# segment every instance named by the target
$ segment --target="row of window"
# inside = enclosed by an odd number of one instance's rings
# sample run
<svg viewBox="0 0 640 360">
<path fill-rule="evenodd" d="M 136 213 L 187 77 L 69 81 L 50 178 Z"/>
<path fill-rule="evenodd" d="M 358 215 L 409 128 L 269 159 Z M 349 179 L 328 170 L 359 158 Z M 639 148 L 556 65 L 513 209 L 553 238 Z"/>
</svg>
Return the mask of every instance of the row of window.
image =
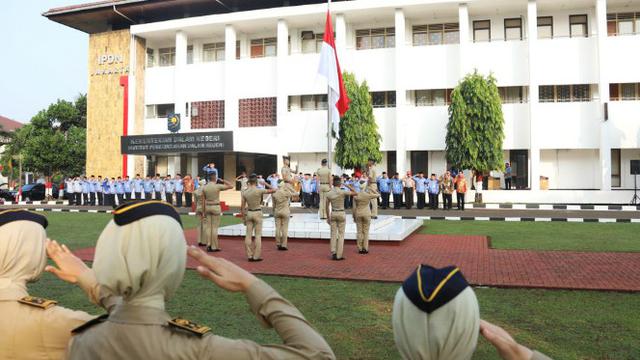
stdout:
<svg viewBox="0 0 640 360">
<path fill-rule="evenodd" d="M 607 31 L 609 36 L 627 35 L 640 34 L 640 11 L 635 13 L 629 13 L 607 14 Z"/>
<path fill-rule="evenodd" d="M 544 103 L 555 102 L 578 102 L 593 101 L 591 84 L 575 84 L 573 85 L 545 85 L 539 86 L 539 101 Z M 411 102 L 416 106 L 450 106 L 452 89 L 429 89 L 427 90 L 410 90 Z M 314 94 L 312 95 L 301 95 L 289 96 L 288 103 L 288 111 L 309 111 L 326 110 L 328 107 L 327 94 Z M 617 83 L 609 85 L 610 101 L 640 101 L 640 83 Z M 528 86 L 523 86 L 498 87 L 499 94 L 503 104 L 526 103 L 528 99 Z M 396 106 L 396 91 L 391 91 L 370 92 L 373 108 L 392 108 Z M 146 105 L 146 118 L 164 118 L 174 112 L 174 104 Z M 191 109 L 191 116 L 198 116 L 197 109 L 194 105 Z M 188 114 L 189 105 L 187 102 L 185 110 Z"/>
</svg>

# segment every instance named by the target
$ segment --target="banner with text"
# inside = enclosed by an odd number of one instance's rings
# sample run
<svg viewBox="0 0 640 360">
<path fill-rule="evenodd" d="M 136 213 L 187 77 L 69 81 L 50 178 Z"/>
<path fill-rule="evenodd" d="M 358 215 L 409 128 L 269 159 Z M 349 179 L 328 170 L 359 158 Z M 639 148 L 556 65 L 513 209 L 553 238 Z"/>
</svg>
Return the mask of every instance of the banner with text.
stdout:
<svg viewBox="0 0 640 360">
<path fill-rule="evenodd" d="M 148 135 L 128 136 L 121 137 L 121 154 L 148 155 L 158 153 L 185 153 L 216 152 L 233 151 L 233 134 L 230 130 L 225 132 L 208 132 Z"/>
</svg>

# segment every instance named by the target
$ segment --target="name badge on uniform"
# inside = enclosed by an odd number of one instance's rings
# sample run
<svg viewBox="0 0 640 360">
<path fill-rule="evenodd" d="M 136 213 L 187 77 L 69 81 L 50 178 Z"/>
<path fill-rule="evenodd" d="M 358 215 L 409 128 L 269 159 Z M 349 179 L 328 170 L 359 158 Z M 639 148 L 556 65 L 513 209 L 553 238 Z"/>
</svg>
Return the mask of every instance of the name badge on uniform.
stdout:
<svg viewBox="0 0 640 360">
<path fill-rule="evenodd" d="M 56 305 L 57 305 L 57 301 L 49 300 L 41 298 L 29 296 L 27 296 L 17 301 L 20 303 L 33 306 L 44 309 L 47 309 Z"/>
<path fill-rule="evenodd" d="M 176 318 L 169 321 L 169 325 L 176 328 L 190 332 L 199 336 L 202 336 L 207 333 L 211 331 L 211 328 L 206 326 L 202 326 L 190 321 L 185 319 Z"/>
</svg>

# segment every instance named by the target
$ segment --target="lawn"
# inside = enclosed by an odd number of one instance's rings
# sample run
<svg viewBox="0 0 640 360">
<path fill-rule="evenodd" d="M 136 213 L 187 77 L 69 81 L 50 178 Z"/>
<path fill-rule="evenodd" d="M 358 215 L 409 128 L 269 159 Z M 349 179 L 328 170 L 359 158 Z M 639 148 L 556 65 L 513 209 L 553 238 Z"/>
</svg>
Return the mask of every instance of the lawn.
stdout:
<svg viewBox="0 0 640 360">
<path fill-rule="evenodd" d="M 482 317 L 506 327 L 521 342 L 546 353 L 556 359 L 629 359 L 640 358 L 640 317 L 640 294 L 605 292 L 476 288 Z M 296 305 L 327 339 L 340 359 L 400 359 L 394 347 L 390 318 L 393 298 L 399 284 L 309 279 L 269 276 L 261 277 Z M 261 343 L 278 342 L 275 332 L 261 328 L 248 310 L 248 306 L 241 295 L 228 293 L 199 278 L 194 271 L 187 271 L 184 281 L 176 296 L 168 303 L 168 310 L 172 315 L 184 317 L 212 327 L 215 333 L 223 336 L 248 338 Z M 582 235 L 593 239 L 589 250 L 638 249 L 630 238 L 614 245 L 604 241 L 597 247 L 593 233 L 622 236 L 632 229 L 639 230 L 626 224 L 508 223 L 428 221 L 423 231 L 431 233 L 478 234 L 491 236 L 494 246 L 510 247 L 520 240 L 509 240 L 510 233 L 528 245 L 522 248 L 544 248 L 538 243 L 548 237 L 567 237 L 573 240 L 558 241 L 565 246 L 577 246 Z M 92 246 L 111 216 L 106 214 L 68 213 L 45 213 L 50 219 L 49 235 L 68 244 L 73 248 Z M 34 295 L 58 300 L 62 306 L 89 311 L 96 314 L 101 312 L 87 302 L 81 291 L 46 274 L 39 282 L 30 286 L 30 292 Z M 497 359 L 496 352 L 482 339 L 474 359 Z M 195 227 L 197 219 L 192 216 L 182 216 L 186 228 Z M 223 224 L 237 223 L 238 219 L 225 215 Z"/>
<path fill-rule="evenodd" d="M 420 233 L 427 234 L 466 235 L 481 235 L 490 237 L 492 247 L 500 249 L 555 250 L 634 252 L 640 251 L 640 223 L 578 223 L 556 222 L 513 222 L 491 221 L 464 221 L 426 220 Z"/>
</svg>

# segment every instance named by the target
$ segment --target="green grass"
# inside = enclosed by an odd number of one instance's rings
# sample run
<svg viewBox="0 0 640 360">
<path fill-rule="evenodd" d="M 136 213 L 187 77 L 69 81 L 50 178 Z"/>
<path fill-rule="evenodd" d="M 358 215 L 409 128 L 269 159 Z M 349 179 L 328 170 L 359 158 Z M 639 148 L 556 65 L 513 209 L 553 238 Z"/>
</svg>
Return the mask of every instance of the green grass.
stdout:
<svg viewBox="0 0 640 360">
<path fill-rule="evenodd" d="M 426 220 L 420 233 L 426 234 L 465 235 L 481 235 L 490 237 L 492 247 L 499 249 L 557 250 L 586 251 L 640 252 L 640 223 L 577 223 L 555 222 L 514 222 Z"/>
</svg>

